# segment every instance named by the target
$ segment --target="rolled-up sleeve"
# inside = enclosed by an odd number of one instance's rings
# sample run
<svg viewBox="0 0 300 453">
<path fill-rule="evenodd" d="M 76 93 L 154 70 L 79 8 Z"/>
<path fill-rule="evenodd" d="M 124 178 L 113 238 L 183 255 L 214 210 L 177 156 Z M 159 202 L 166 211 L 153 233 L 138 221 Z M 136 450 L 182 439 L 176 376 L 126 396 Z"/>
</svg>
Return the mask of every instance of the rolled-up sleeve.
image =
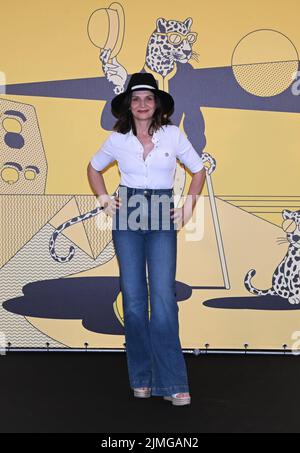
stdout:
<svg viewBox="0 0 300 453">
<path fill-rule="evenodd" d="M 95 170 L 100 171 L 107 167 L 110 163 L 116 160 L 114 156 L 114 147 L 112 141 L 112 133 L 104 142 L 101 146 L 92 157 L 90 161 L 90 162 L 92 166 Z"/>
<path fill-rule="evenodd" d="M 177 127 L 176 146 L 176 157 L 193 173 L 200 171 L 204 166 L 202 158 L 199 155 L 194 148 L 191 143 L 182 131 Z"/>
</svg>

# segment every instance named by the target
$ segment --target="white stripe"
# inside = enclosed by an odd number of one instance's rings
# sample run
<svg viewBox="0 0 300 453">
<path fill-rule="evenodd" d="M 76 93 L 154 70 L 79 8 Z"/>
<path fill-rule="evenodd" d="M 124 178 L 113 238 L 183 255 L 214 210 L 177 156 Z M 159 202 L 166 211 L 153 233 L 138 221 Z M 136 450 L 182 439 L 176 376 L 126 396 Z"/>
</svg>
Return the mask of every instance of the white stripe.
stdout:
<svg viewBox="0 0 300 453">
<path fill-rule="evenodd" d="M 147 88 L 156 89 L 152 86 L 148 85 L 136 85 L 132 87 L 131 86 L 131 90 L 138 88 Z"/>
</svg>

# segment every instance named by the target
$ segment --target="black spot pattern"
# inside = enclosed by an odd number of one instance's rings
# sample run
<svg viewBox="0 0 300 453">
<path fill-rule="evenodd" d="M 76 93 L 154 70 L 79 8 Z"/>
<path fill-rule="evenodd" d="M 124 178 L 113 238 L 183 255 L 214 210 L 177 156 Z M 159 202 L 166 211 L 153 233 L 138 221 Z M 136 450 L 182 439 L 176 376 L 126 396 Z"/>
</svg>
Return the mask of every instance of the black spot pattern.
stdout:
<svg viewBox="0 0 300 453">
<path fill-rule="evenodd" d="M 186 36 L 190 30 L 192 21 L 191 18 L 188 18 L 183 22 L 172 20 L 167 21 L 165 18 L 161 17 L 156 21 L 158 25 L 156 29 L 152 34 L 147 50 L 147 56 L 151 55 L 151 59 L 152 69 L 158 72 L 161 72 L 161 68 L 168 69 L 172 69 L 173 63 L 167 58 L 171 55 L 177 51 L 180 53 L 182 53 L 183 43 L 177 44 L 177 45 L 169 43 L 167 36 L 159 35 L 155 32 L 161 33 L 174 32 L 178 32 Z"/>
<path fill-rule="evenodd" d="M 278 266 L 272 276 L 272 288 L 268 291 L 259 290 L 251 284 L 251 279 L 255 272 L 249 270 L 247 284 L 245 279 L 245 285 L 248 290 L 254 294 L 261 294 L 266 295 L 274 292 L 278 295 L 287 299 L 300 295 L 300 284 L 299 265 L 297 264 L 300 260 L 300 249 L 293 244 L 289 244 L 288 251 L 285 258 Z M 300 236 L 300 210 L 293 213 L 292 211 L 284 210 L 282 214 L 285 220 L 290 219 L 295 221 L 297 227 L 293 233 L 286 233 L 287 240 L 291 240 L 294 236 L 294 240 L 298 240 Z"/>
</svg>

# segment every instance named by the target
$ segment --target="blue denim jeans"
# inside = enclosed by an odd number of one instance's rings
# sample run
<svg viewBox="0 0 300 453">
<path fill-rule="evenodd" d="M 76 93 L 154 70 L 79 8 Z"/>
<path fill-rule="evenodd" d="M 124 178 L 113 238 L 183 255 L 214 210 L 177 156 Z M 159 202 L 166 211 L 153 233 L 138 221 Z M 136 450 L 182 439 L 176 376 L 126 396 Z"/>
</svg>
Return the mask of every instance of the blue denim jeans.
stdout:
<svg viewBox="0 0 300 453">
<path fill-rule="evenodd" d="M 154 194 L 148 188 L 148 194 L 144 194 L 143 189 L 134 189 L 119 185 L 119 189 L 122 205 L 113 216 L 112 238 L 120 270 L 120 284 L 122 293 L 127 362 L 130 386 L 134 388 L 143 387 L 152 387 L 152 395 L 163 396 L 168 396 L 175 393 L 189 392 L 186 366 L 179 338 L 178 309 L 176 297 L 175 281 L 177 249 L 177 232 L 176 225 L 170 217 L 170 208 L 174 207 L 173 194 L 172 189 L 157 189 Z M 139 214 L 140 226 L 130 225 L 129 218 L 138 205 L 130 206 L 132 197 L 137 194 L 141 196 L 143 207 Z M 152 195 L 167 195 L 170 205 L 156 213 L 151 203 Z M 120 229 L 120 218 L 127 219 L 127 228 Z M 151 214 L 154 220 L 158 220 L 158 228 L 151 227 Z M 150 314 L 148 300 L 150 294 Z M 166 228 L 168 220 L 170 227 Z M 148 286 L 147 279 L 146 268 L 148 273 Z"/>
</svg>

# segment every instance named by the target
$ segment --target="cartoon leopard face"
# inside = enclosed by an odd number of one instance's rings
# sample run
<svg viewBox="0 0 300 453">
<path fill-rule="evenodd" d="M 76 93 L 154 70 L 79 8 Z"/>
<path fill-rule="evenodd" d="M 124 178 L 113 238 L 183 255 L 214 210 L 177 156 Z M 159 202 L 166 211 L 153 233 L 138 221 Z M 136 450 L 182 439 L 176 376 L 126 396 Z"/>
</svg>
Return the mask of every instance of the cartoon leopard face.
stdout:
<svg viewBox="0 0 300 453">
<path fill-rule="evenodd" d="M 197 54 L 192 51 L 193 44 L 197 38 L 197 33 L 191 31 L 192 18 L 188 18 L 182 22 L 175 20 L 167 20 L 163 18 L 158 18 L 156 24 L 156 30 L 151 35 L 148 43 L 146 60 L 149 67 L 153 70 L 165 76 L 172 68 L 175 62 L 185 63 Z"/>
<path fill-rule="evenodd" d="M 296 211 L 284 210 L 282 214 L 284 220 L 282 226 L 283 230 L 286 232 L 287 239 L 290 244 L 297 248 L 300 248 L 300 210 Z"/>
</svg>

